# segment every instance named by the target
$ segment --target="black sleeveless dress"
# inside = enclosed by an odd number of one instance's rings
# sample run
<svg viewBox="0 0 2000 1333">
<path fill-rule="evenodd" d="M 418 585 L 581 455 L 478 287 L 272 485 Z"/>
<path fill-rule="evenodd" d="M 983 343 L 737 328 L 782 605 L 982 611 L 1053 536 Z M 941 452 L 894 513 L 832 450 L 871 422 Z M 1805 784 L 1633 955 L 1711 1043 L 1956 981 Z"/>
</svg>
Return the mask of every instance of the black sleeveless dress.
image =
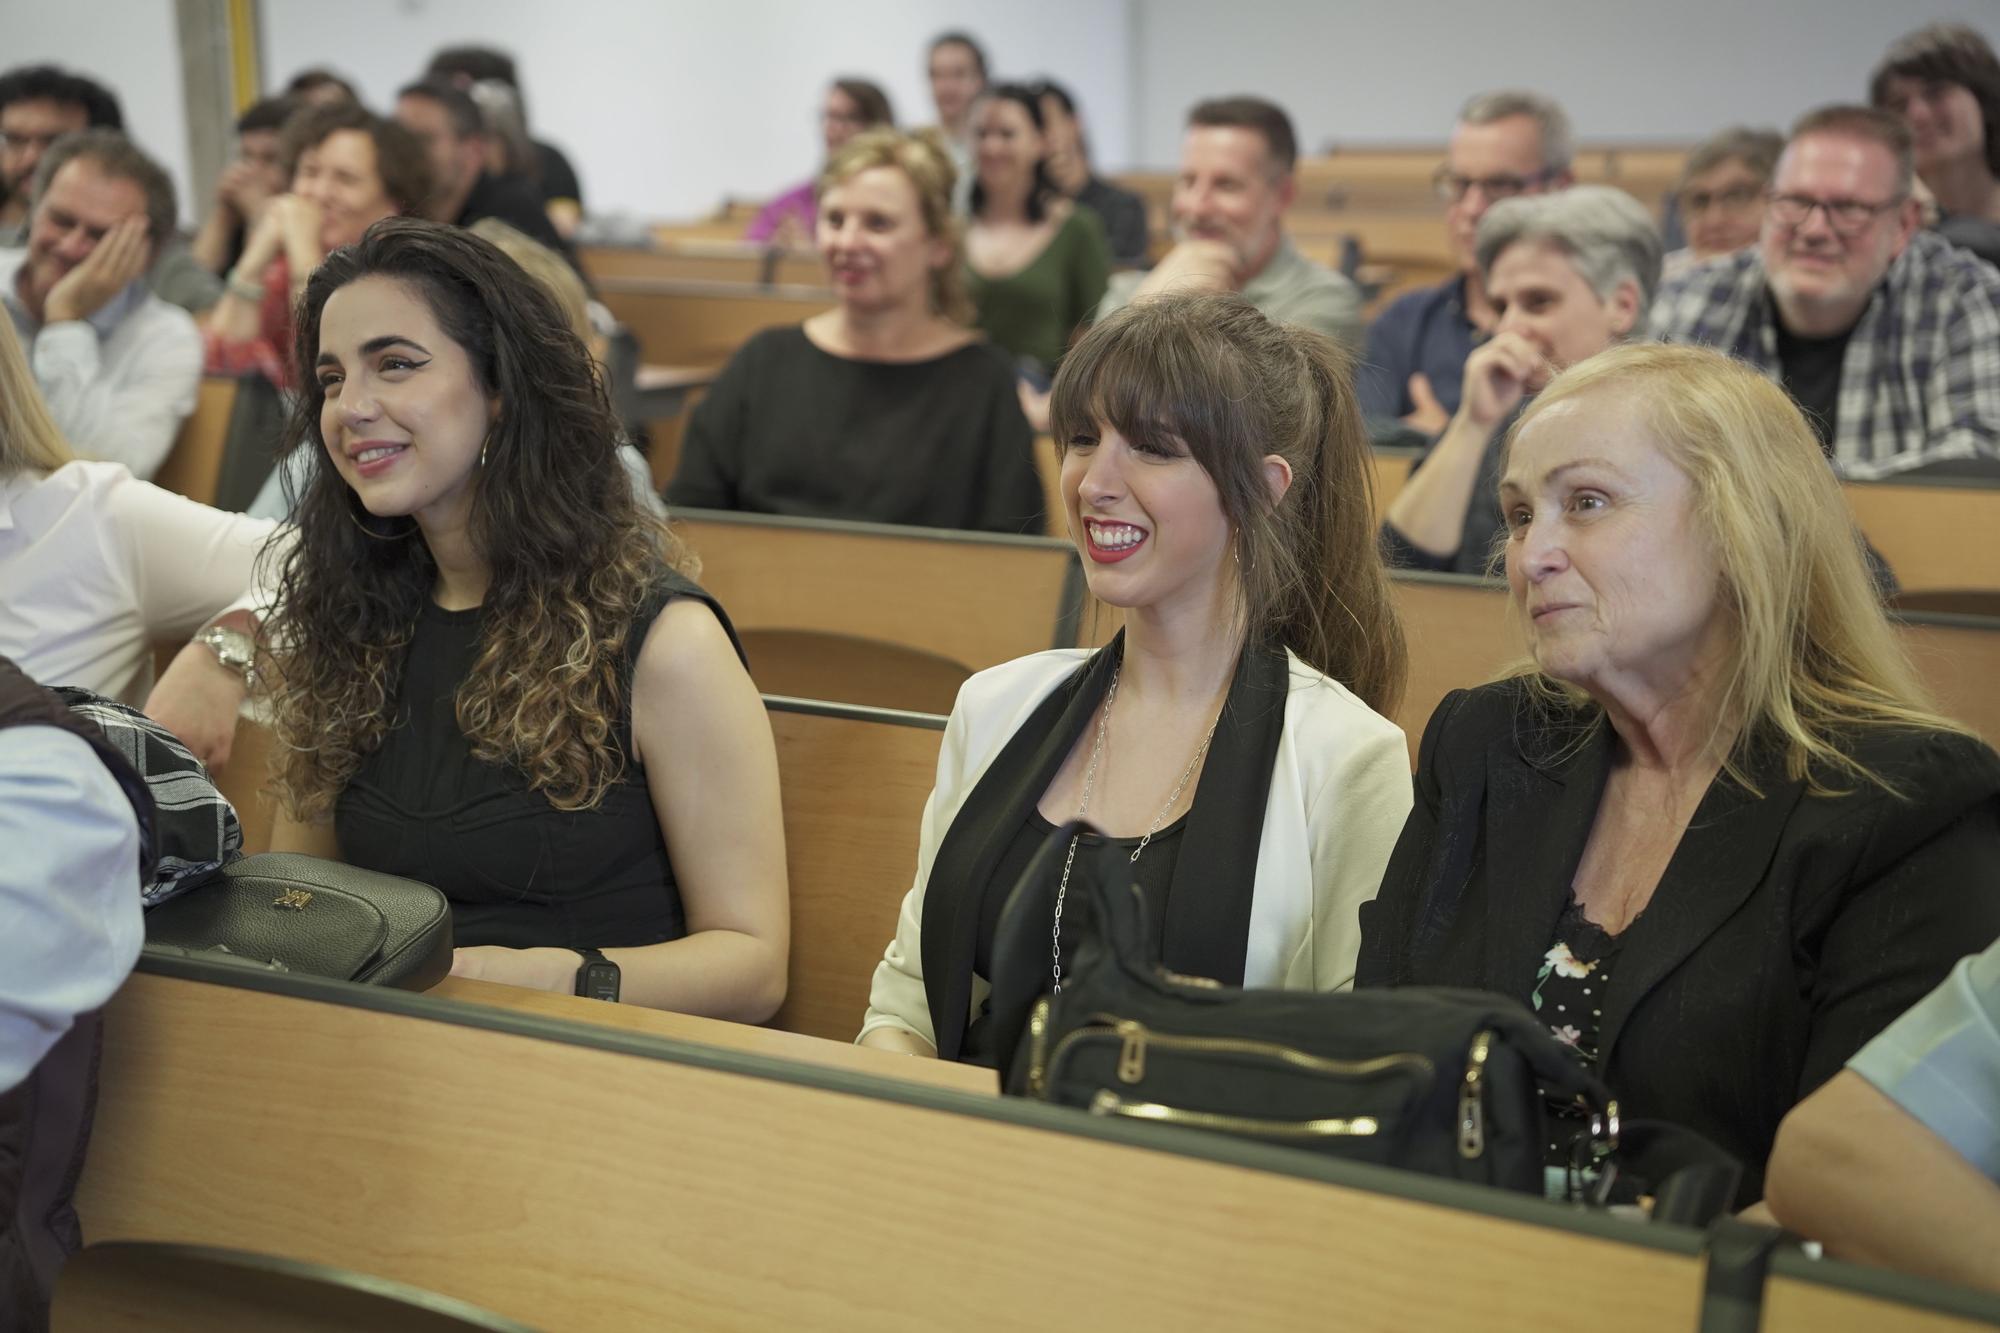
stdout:
<svg viewBox="0 0 2000 1333">
<path fill-rule="evenodd" d="M 623 663 L 627 708 L 616 729 L 628 766 L 598 806 L 587 810 L 559 811 L 514 769 L 477 760 L 455 717 L 455 696 L 477 657 L 484 608 L 450 612 L 426 602 L 407 653 L 393 724 L 335 803 L 335 827 L 343 857 L 351 864 L 422 881 L 441 889 L 452 904 L 454 943 L 469 946 L 600 948 L 641 946 L 680 938 L 688 932 L 669 850 L 632 747 L 629 700 L 634 664 L 649 629 L 671 596 L 695 597 L 710 606 L 735 643 L 735 634 L 719 604 L 691 581 L 668 574 L 636 616 Z"/>
</svg>

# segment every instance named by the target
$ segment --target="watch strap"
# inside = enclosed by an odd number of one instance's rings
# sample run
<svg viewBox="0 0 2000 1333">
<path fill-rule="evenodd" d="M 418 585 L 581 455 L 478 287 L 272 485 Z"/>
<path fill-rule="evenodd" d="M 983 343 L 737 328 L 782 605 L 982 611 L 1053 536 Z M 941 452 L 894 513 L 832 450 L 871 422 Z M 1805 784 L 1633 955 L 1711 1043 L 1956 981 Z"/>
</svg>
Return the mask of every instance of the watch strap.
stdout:
<svg viewBox="0 0 2000 1333">
<path fill-rule="evenodd" d="M 583 960 L 577 972 L 574 993 L 579 996 L 616 1002 L 620 997 L 621 974 L 618 965 L 595 948 L 574 948 Z"/>
</svg>

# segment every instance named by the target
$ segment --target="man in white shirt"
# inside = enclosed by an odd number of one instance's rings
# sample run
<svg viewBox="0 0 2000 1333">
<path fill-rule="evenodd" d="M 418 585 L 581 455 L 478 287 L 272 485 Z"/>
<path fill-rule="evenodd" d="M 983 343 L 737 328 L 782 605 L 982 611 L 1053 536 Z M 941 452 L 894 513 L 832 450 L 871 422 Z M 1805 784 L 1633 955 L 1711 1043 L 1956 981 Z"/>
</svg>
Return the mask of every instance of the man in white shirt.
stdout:
<svg viewBox="0 0 2000 1333">
<path fill-rule="evenodd" d="M 201 337 L 191 317 L 150 294 L 144 279 L 157 247 L 174 233 L 176 209 L 172 184 L 161 168 L 116 131 L 89 130 L 59 139 L 38 168 L 26 249 L 0 251 L 0 295 L 29 354 L 31 368 L 60 430 L 78 455 L 125 464 L 137 477 L 150 478 L 170 450 L 181 424 L 196 404 L 203 359 Z"/>
</svg>

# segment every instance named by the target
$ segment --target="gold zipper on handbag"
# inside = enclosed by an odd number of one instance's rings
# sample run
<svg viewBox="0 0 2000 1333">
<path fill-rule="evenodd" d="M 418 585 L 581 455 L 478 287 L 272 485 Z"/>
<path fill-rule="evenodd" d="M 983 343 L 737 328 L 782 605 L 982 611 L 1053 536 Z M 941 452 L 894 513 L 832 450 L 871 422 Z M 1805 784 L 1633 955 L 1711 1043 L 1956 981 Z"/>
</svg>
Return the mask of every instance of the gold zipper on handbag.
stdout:
<svg viewBox="0 0 2000 1333">
<path fill-rule="evenodd" d="M 1066 1034 L 1050 1053 L 1047 1049 L 1047 999 L 1037 1005 L 1030 1018 L 1031 1057 L 1029 1079 L 1030 1091 L 1039 1093 L 1045 1085 L 1048 1069 L 1081 1040 L 1114 1035 L 1121 1041 L 1116 1073 L 1120 1082 L 1133 1085 L 1143 1079 L 1149 1047 L 1174 1052 L 1254 1056 L 1273 1060 L 1307 1072 L 1347 1078 L 1362 1078 L 1398 1070 L 1429 1073 L 1434 1067 L 1428 1058 L 1410 1051 L 1357 1060 L 1321 1056 L 1279 1044 L 1252 1039 L 1220 1036 L 1186 1036 L 1156 1032 L 1133 1020 L 1114 1020 L 1108 1015 L 1095 1017 L 1092 1024 Z"/>
<path fill-rule="evenodd" d="M 1299 1121 L 1282 1121 L 1189 1110 L 1151 1102 L 1127 1102 L 1107 1089 L 1094 1095 L 1089 1109 L 1093 1115 L 1123 1117 L 1252 1136 L 1282 1139 L 1304 1139 L 1328 1137 L 1368 1137 L 1379 1133 L 1380 1123 L 1375 1117 L 1327 1118 Z"/>
<path fill-rule="evenodd" d="M 1461 1157 L 1470 1160 L 1482 1156 L 1485 1144 L 1484 1115 L 1484 1073 L 1494 1034 L 1489 1030 L 1477 1033 L 1470 1046 L 1460 1094 L 1458 1149 Z"/>
</svg>

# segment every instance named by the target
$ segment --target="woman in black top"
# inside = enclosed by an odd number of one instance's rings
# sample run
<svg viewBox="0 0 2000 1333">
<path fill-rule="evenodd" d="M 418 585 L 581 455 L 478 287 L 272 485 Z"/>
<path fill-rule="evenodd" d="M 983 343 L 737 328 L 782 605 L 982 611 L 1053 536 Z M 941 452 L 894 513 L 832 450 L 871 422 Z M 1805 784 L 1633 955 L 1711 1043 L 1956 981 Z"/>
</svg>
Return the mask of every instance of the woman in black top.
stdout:
<svg viewBox="0 0 2000 1333">
<path fill-rule="evenodd" d="M 1802 415 L 1778 386 L 1712 350 L 1654 345 L 1611 349 L 1564 373 L 1537 397 L 1509 438 L 1498 496 L 1507 525 L 1506 576 L 1534 663 L 1510 679 L 1448 696 L 1431 719 L 1420 750 L 1416 802 L 1374 902 L 1362 905 L 1358 984 L 1471 986 L 1517 996 L 1614 1089 L 1625 1115 L 1673 1120 L 1701 1132 L 1744 1163 L 1743 1204 L 1755 1201 L 1779 1120 L 1897 1015 L 1941 982 L 1958 958 L 2000 936 L 2000 755 L 1931 709 L 1876 597 L 1847 508 Z M 1569 1119 L 1551 1147 L 1552 1166 L 1566 1161 L 1581 1120 Z"/>
<path fill-rule="evenodd" d="M 545 292 L 490 243 L 459 229 L 402 219 L 381 223 L 316 269 L 300 306 L 296 347 L 302 393 L 293 427 L 317 460 L 293 506 L 300 538 L 283 566 L 279 605 L 272 620 L 279 791 L 294 819 L 273 841 L 437 884 L 453 902 L 457 974 L 567 993 L 578 988 L 585 952 L 606 951 L 625 1001 L 755 1022 L 770 1016 L 783 996 L 789 923 L 774 749 L 766 717 L 720 608 L 679 571 L 684 556 L 664 525 L 637 506 L 616 456 L 619 433 L 586 350 Z"/>
<path fill-rule="evenodd" d="M 1031 435 L 1006 357 L 968 328 L 957 226 L 949 211 L 955 173 L 946 154 L 926 138 L 881 129 L 855 137 L 835 158 L 823 176 L 816 237 L 840 303 L 800 326 L 762 332 L 737 353 L 690 419 L 677 472 L 666 490 L 670 505 L 1007 532 L 1041 532 L 1041 490 L 1034 466 Z"/>
</svg>

